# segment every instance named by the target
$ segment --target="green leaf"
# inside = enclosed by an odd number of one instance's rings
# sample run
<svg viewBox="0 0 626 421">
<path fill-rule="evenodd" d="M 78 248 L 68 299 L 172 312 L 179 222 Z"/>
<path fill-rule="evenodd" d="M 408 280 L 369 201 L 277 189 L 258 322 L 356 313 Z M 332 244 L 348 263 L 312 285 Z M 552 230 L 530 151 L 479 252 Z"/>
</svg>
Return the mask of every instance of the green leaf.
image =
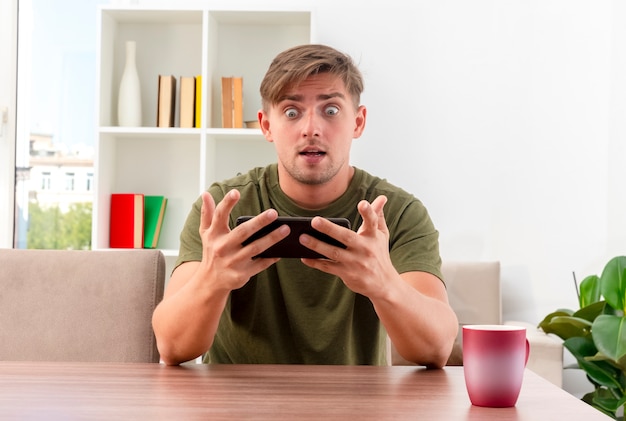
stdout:
<svg viewBox="0 0 626 421">
<path fill-rule="evenodd" d="M 571 315 L 574 317 L 581 318 L 593 322 L 599 314 L 605 314 L 606 305 L 605 301 L 598 301 L 580 309 Z"/>
<path fill-rule="evenodd" d="M 600 285 L 600 278 L 596 275 L 592 275 L 585 278 L 581 283 L 579 288 L 580 290 L 579 303 L 581 308 L 587 307 L 589 305 L 599 301 L 601 296 Z"/>
<path fill-rule="evenodd" d="M 539 323 L 538 327 L 543 329 L 543 326 L 545 326 L 549 325 L 553 318 L 561 316 L 572 316 L 574 312 L 572 310 L 566 309 L 557 309 L 557 310 L 551 313 L 544 317 L 544 319 Z"/>
<path fill-rule="evenodd" d="M 621 317 L 609 315 L 601 315 L 597 317 L 592 326 L 592 336 L 594 343 L 599 351 L 616 362 L 626 355 L 626 317 Z"/>
<path fill-rule="evenodd" d="M 578 361 L 596 355 L 598 351 L 593 342 L 592 338 L 574 337 L 568 339 L 564 341 L 564 345 L 572 354 Z"/>
<path fill-rule="evenodd" d="M 626 375 L 626 356 L 625 356 L 616 361 L 616 366 L 621 370 L 623 375 Z"/>
<path fill-rule="evenodd" d="M 605 267 L 600 278 L 601 293 L 609 305 L 615 309 L 626 311 L 626 256 L 617 256 L 610 260 Z"/>
<path fill-rule="evenodd" d="M 598 390 L 585 394 L 581 399 L 584 402 L 595 408 L 603 413 L 608 416 L 615 419 L 615 412 L 612 412 L 607 410 L 599 405 L 595 403 L 596 397 L 597 396 L 602 393 Z"/>
<path fill-rule="evenodd" d="M 611 414 L 615 414 L 620 405 L 619 404 L 620 401 L 609 391 L 601 388 L 596 391 L 595 395 L 592 399 L 593 404 L 596 408 L 600 408 Z"/>
<path fill-rule="evenodd" d="M 556 316 L 551 318 L 548 322 L 540 324 L 541 329 L 545 332 L 555 334 L 564 340 L 575 337 L 588 337 L 591 333 L 592 322 L 585 319 L 571 316 L 560 316 Z"/>
<path fill-rule="evenodd" d="M 584 357 L 588 361 L 601 362 L 599 361 L 605 362 L 609 364 L 616 369 L 617 377 L 619 382 L 622 386 L 622 389 L 626 389 L 626 378 L 624 374 L 626 369 L 626 365 L 624 363 L 626 360 L 626 358 L 623 358 L 618 361 L 616 361 L 602 353 L 598 352 L 597 354 L 591 357 Z"/>
<path fill-rule="evenodd" d="M 626 403 L 626 396 L 622 396 L 620 400 L 618 401 L 616 409 L 625 405 Z"/>
<path fill-rule="evenodd" d="M 609 363 L 604 361 L 589 360 L 589 357 L 595 357 L 598 351 L 591 338 L 573 337 L 564 341 L 564 347 L 569 350 L 576 359 L 581 369 L 585 371 L 592 382 L 598 385 L 604 386 L 608 388 L 621 390 L 622 386 L 619 380 L 621 377 L 621 371 Z"/>
<path fill-rule="evenodd" d="M 552 318 L 559 316 L 572 316 L 575 312 L 569 309 L 557 309 L 557 310 L 547 315 L 540 324 L 541 326 L 541 323 L 549 323 Z"/>
</svg>

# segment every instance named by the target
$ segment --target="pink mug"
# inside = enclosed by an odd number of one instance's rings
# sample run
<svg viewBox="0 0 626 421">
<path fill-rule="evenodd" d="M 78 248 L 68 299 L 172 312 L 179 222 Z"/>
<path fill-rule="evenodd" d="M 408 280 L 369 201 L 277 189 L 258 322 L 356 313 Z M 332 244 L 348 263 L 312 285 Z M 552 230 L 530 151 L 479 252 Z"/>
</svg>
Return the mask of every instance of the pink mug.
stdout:
<svg viewBox="0 0 626 421">
<path fill-rule="evenodd" d="M 515 406 L 521 389 L 524 371 L 529 357 L 529 343 L 526 337 L 526 329 L 520 326 L 500 325 L 464 325 L 463 330 L 463 362 L 466 387 L 472 404 L 477 406 L 494 407 L 510 407 Z"/>
</svg>

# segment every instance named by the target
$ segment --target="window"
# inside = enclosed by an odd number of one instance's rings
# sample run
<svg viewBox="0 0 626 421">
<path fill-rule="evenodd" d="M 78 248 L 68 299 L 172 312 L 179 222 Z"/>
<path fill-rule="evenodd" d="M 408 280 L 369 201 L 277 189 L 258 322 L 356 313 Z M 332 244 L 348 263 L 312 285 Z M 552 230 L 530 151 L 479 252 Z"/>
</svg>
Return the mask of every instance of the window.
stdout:
<svg viewBox="0 0 626 421">
<path fill-rule="evenodd" d="M 52 180 L 51 173 L 48 171 L 43 171 L 41 174 L 41 181 L 40 186 L 41 184 L 41 190 L 51 190 L 51 178 Z"/>
<path fill-rule="evenodd" d="M 91 240 L 91 213 L 93 198 L 93 163 L 95 114 L 96 50 L 97 31 L 96 27 L 97 5 L 109 3 L 105 0 L 12 0 L 18 2 L 18 64 L 17 109 L 15 166 L 18 170 L 15 182 L 15 223 L 14 248 L 89 248 Z M 79 232 L 63 229 L 64 225 L 71 222 L 84 228 Z M 55 242 L 44 242 L 42 238 L 55 238 Z"/>
<path fill-rule="evenodd" d="M 93 189 L 93 177 L 94 177 L 93 173 L 89 172 L 86 175 L 86 183 L 85 190 L 89 192 L 91 192 Z"/>
<path fill-rule="evenodd" d="M 71 172 L 66 172 L 65 175 L 65 190 L 69 191 L 73 191 L 75 188 L 75 173 Z"/>
</svg>

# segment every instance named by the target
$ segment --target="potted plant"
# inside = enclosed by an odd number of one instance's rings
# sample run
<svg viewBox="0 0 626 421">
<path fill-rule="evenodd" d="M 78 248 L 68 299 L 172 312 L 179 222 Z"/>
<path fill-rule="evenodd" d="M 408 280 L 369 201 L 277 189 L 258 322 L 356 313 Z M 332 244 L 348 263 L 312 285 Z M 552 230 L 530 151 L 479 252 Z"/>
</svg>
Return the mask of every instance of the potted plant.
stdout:
<svg viewBox="0 0 626 421">
<path fill-rule="evenodd" d="M 578 294 L 580 308 L 576 311 L 561 309 L 547 315 L 539 325 L 544 332 L 555 334 L 564 340 L 564 347 L 575 357 L 579 367 L 585 371 L 587 377 L 594 387 L 594 391 L 585 395 L 582 400 L 617 420 L 619 409 L 624 407 L 626 399 L 626 256 L 617 256 L 608 261 L 600 277 L 596 275 L 587 276 L 580 284 Z"/>
</svg>

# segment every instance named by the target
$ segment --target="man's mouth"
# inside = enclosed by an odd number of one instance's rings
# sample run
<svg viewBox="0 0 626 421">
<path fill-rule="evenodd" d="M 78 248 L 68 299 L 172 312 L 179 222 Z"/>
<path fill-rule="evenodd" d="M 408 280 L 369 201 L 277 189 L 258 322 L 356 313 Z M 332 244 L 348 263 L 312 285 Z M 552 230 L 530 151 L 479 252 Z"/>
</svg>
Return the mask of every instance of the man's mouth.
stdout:
<svg viewBox="0 0 626 421">
<path fill-rule="evenodd" d="M 306 151 L 300 152 L 300 155 L 309 156 L 321 156 L 326 154 L 325 152 L 321 151 L 312 150 L 310 151 Z"/>
</svg>

